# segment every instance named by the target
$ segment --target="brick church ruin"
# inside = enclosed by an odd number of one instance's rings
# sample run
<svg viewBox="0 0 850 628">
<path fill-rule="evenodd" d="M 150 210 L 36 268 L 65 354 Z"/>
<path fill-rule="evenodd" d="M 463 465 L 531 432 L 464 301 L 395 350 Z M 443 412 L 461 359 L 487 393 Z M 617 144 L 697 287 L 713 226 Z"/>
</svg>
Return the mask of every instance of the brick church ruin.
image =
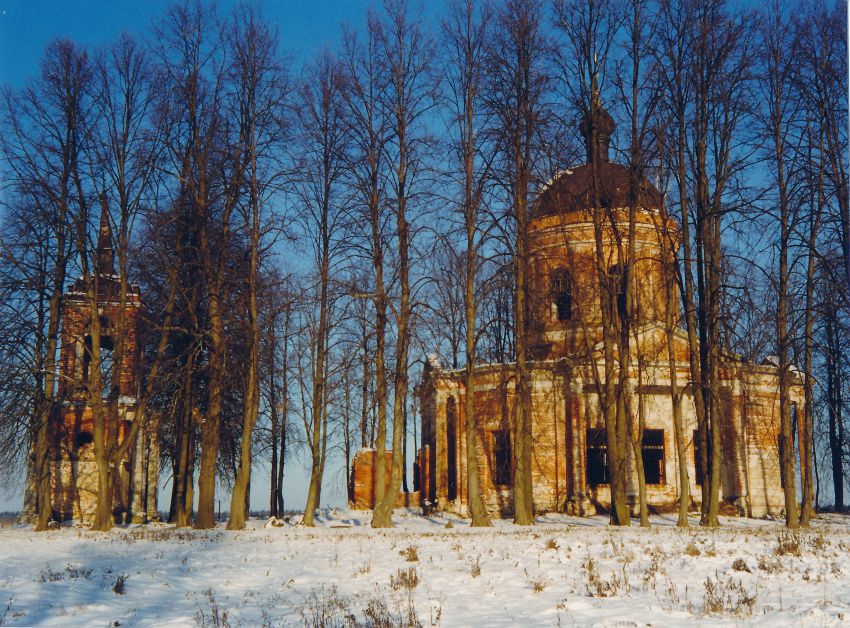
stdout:
<svg viewBox="0 0 850 628">
<path fill-rule="evenodd" d="M 91 308 L 85 279 L 77 279 L 63 299 L 58 395 L 51 428 L 52 439 L 50 455 L 52 502 L 56 518 L 91 522 L 95 512 L 98 488 L 98 473 L 93 444 L 94 418 L 89 389 L 92 340 L 90 329 Z M 93 265 L 100 328 L 101 372 L 103 380 L 103 405 L 105 432 L 122 441 L 131 422 L 144 420 L 137 412 L 141 367 L 141 357 L 137 341 L 139 312 L 142 304 L 139 288 L 128 283 L 123 308 L 121 301 L 121 277 L 116 275 L 111 233 L 106 203 L 103 199 L 96 254 Z M 136 434 L 136 441 L 130 449 L 128 459 L 122 460 L 116 476 L 112 508 L 116 521 L 142 522 L 156 517 L 156 507 L 159 457 L 157 440 L 144 422 Z M 124 345 L 121 357 L 115 355 L 115 338 L 120 322 L 123 331 Z M 116 385 L 117 398 L 111 404 L 107 397 Z"/>
<path fill-rule="evenodd" d="M 588 515 L 610 507 L 605 429 L 597 391 L 598 377 L 604 377 L 601 316 L 592 214 L 591 165 L 584 165 L 560 173 L 535 199 L 527 228 L 529 257 L 530 381 L 532 412 L 534 510 Z M 669 306 L 679 318 L 679 294 L 670 270 L 680 239 L 678 223 L 663 213 L 661 193 L 645 178 L 641 183 L 636 221 L 635 301 L 630 348 L 632 367 L 626 387 L 634 416 L 646 417 L 641 452 L 650 509 L 674 508 L 677 498 L 677 455 L 672 414 L 670 346 L 679 387 L 691 381 L 686 331 L 666 320 Z M 725 352 L 720 373 L 722 498 L 727 510 L 754 517 L 779 514 L 784 508 L 778 452 L 779 416 L 778 370 L 775 366 L 750 363 Z M 416 391 L 420 398 L 422 447 L 416 456 L 422 500 L 439 509 L 466 514 L 465 382 L 463 370 L 448 370 L 431 357 Z M 490 514 L 504 515 L 512 512 L 512 468 L 514 372 L 513 364 L 482 364 L 475 367 L 474 403 L 480 446 L 478 462 L 482 493 Z M 622 233 L 629 233 L 629 168 L 608 161 L 608 145 L 615 123 L 603 109 L 599 141 L 599 183 L 602 205 Z M 682 407 L 691 497 L 699 500 L 702 472 L 698 468 L 697 425 L 693 395 L 687 386 Z M 617 252 L 611 224 L 606 226 L 605 255 L 612 263 L 608 273 L 616 273 Z M 627 486 L 628 499 L 637 502 L 638 484 L 633 455 L 629 455 Z M 795 378 L 790 399 L 801 409 L 803 401 L 801 382 Z"/>
</svg>

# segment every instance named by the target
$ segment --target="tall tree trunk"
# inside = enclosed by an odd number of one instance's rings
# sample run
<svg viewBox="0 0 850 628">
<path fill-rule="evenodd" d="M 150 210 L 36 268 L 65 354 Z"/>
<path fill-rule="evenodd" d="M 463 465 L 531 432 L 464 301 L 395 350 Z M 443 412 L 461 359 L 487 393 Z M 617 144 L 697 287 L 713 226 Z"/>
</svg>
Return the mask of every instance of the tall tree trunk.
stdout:
<svg viewBox="0 0 850 628">
<path fill-rule="evenodd" d="M 279 422 L 278 411 L 278 403 L 276 391 L 277 387 L 275 374 L 275 335 L 274 330 L 276 323 L 277 316 L 273 315 L 269 324 L 269 360 L 268 364 L 269 392 L 269 404 L 271 436 L 271 447 L 272 451 L 270 467 L 269 498 L 269 512 L 271 517 L 281 516 L 278 510 L 277 492 L 278 494 L 277 479 L 278 457 L 278 426 Z"/>
<path fill-rule="evenodd" d="M 360 431 L 360 445 L 361 449 L 365 449 L 373 445 L 369 437 L 369 400 L 370 378 L 370 365 L 371 361 L 368 349 L 368 342 L 367 331 L 364 323 L 362 343 L 361 368 L 362 375 L 361 394 Z"/>
<path fill-rule="evenodd" d="M 320 273 L 320 304 L 319 321 L 316 339 L 316 354 L 313 374 L 312 403 L 312 419 L 308 433 L 311 459 L 311 469 L 303 521 L 303 525 L 311 528 L 314 524 L 314 512 L 319 505 L 322 476 L 322 435 L 326 429 L 325 382 L 325 353 L 327 330 L 327 294 L 328 268 L 327 249 L 323 243 Z M 323 215 L 323 240 L 326 236 L 327 216 L 326 209 Z"/>
<path fill-rule="evenodd" d="M 406 2 L 400 0 L 386 3 L 388 20 L 383 27 L 380 39 L 387 75 L 385 110 L 392 128 L 393 145 L 395 152 L 392 170 L 397 254 L 399 301 L 396 310 L 396 339 L 393 411 L 392 458 L 390 481 L 374 508 L 372 527 L 391 527 L 393 511 L 401 486 L 404 469 L 403 442 L 407 436 L 405 432 L 405 419 L 408 397 L 408 370 L 412 310 L 410 277 L 411 231 L 408 214 L 417 160 L 416 146 L 424 139 L 415 135 L 415 121 L 427 111 L 428 103 L 433 97 L 426 76 L 431 59 L 431 49 L 420 22 L 410 17 Z M 382 481 L 384 455 L 379 441 L 377 466 L 378 484 Z"/>
<path fill-rule="evenodd" d="M 44 382 L 37 411 L 36 430 L 35 462 L 37 498 L 37 514 L 36 531 L 45 531 L 53 517 L 51 494 L 51 483 L 49 461 L 52 415 L 54 408 L 54 397 L 56 362 L 56 353 L 58 345 L 60 314 L 60 305 L 65 277 L 64 238 L 61 234 L 57 239 L 57 258 L 53 276 L 53 284 L 49 304 L 47 336 L 44 364 Z"/>
<path fill-rule="evenodd" d="M 828 438 L 833 485 L 834 505 L 836 511 L 843 512 L 844 508 L 843 436 L 842 427 L 844 419 L 843 414 L 843 392 L 842 357 L 838 313 L 838 307 L 829 295 L 825 315 L 825 323 L 827 340 L 826 353 L 828 431 Z"/>
<path fill-rule="evenodd" d="M 477 318 L 476 286 L 479 244 L 477 240 L 480 203 L 484 178 L 476 174 L 476 159 L 481 155 L 477 140 L 479 108 L 483 74 L 483 56 L 489 32 L 490 11 L 486 7 L 476 16 L 475 2 L 470 0 L 452 6 L 450 17 L 442 26 L 448 49 L 452 51 L 450 77 L 456 97 L 455 109 L 457 114 L 459 135 L 458 142 L 464 176 L 462 209 L 466 236 L 464 289 L 465 341 L 465 389 L 464 406 L 467 478 L 467 503 L 472 527 L 490 527 L 491 523 L 482 496 L 479 468 L 479 458 L 481 447 L 475 403 L 475 381 Z"/>
<path fill-rule="evenodd" d="M 326 429 L 326 409 L 324 405 L 324 371 L 324 324 L 320 322 L 317 343 L 317 350 L 316 365 L 313 378 L 312 417 L 309 434 L 309 447 L 311 459 L 311 465 L 307 496 L 303 521 L 304 526 L 310 527 L 314 526 L 314 512 L 319 505 L 322 476 L 322 451 L 323 433 Z M 320 315 L 320 319 L 324 319 L 324 312 Z M 320 307 L 324 310 L 324 304 Z"/>
<path fill-rule="evenodd" d="M 248 41 L 248 48 L 242 69 L 245 74 L 242 87 L 245 92 L 245 99 L 242 126 L 247 127 L 246 136 L 247 175 L 249 191 L 247 214 L 245 222 L 246 229 L 250 235 L 247 306 L 247 321 L 249 333 L 248 365 L 243 403 L 242 424 L 239 465 L 231 497 L 230 513 L 227 530 L 244 530 L 249 510 L 253 433 L 259 414 L 260 319 L 258 302 L 260 265 L 262 193 L 259 170 L 258 126 L 259 114 L 257 109 L 264 106 L 256 100 L 256 82 L 260 81 L 259 75 L 265 68 L 256 66 L 260 64 L 255 47 L 269 44 L 270 40 L 254 30 L 253 22 L 249 22 L 244 35 Z"/>
<path fill-rule="evenodd" d="M 810 202 L 813 213 L 810 220 L 806 254 L 807 258 L 805 297 L 804 364 L 804 406 L 801 418 L 801 432 L 800 443 L 802 499 L 801 522 L 802 526 L 808 526 L 814 515 L 814 476 L 817 468 L 814 458 L 814 397 L 813 350 L 815 311 L 815 289 L 817 265 L 817 247 L 820 224 L 824 206 L 824 152 L 823 130 L 820 126 L 818 130 L 817 163 L 817 170 L 814 176 L 814 183 L 810 182 Z M 809 154 L 811 160 L 812 149 Z"/>
<path fill-rule="evenodd" d="M 409 227 L 406 217 L 406 155 L 401 155 L 398 173 L 398 191 L 396 213 L 396 231 L 398 243 L 400 298 L 397 323 L 396 364 L 394 381 L 392 459 L 390 482 L 380 500 L 376 504 L 372 521 L 372 527 L 392 527 L 392 514 L 401 485 L 402 467 L 402 441 L 406 436 L 404 427 L 404 417 L 408 391 L 408 360 L 410 311 L 409 252 Z M 379 445 L 377 472 L 380 478 L 382 458 Z M 406 141 L 403 135 L 399 139 L 400 144 Z"/>
<path fill-rule="evenodd" d="M 664 258 L 665 318 L 667 354 L 670 376 L 670 387 L 675 441 L 678 469 L 678 510 L 677 527 L 688 527 L 688 515 L 690 504 L 690 483 L 687 452 L 690 439 L 685 435 L 682 409 L 683 391 L 678 382 L 678 362 L 676 354 L 675 334 L 678 330 L 677 323 L 678 302 L 676 295 L 674 274 L 676 259 L 673 247 L 669 245 L 661 249 Z M 666 223 L 663 228 L 664 234 L 664 242 L 675 243 L 675 239 L 668 233 L 668 227 Z M 662 211 L 662 221 L 667 222 L 666 211 Z"/>
<path fill-rule="evenodd" d="M 680 216 L 682 227 L 682 243 L 683 249 L 682 270 L 684 291 L 682 295 L 688 343 L 688 350 L 691 384 L 698 429 L 696 436 L 699 446 L 699 456 L 697 473 L 701 491 L 701 511 L 704 517 L 709 501 L 709 488 L 708 476 L 709 460 L 708 419 L 706 411 L 704 390 L 702 384 L 702 366 L 698 330 L 693 273 L 694 261 L 691 245 L 691 236 L 688 205 L 687 172 L 685 156 L 686 146 L 685 131 L 687 122 L 682 113 L 678 120 L 679 133 L 678 154 L 678 177 L 680 201 Z"/>
<path fill-rule="evenodd" d="M 215 527 L 215 489 L 218 454 L 220 445 L 224 363 L 224 345 L 223 322 L 217 283 L 214 279 L 208 298 L 209 334 L 209 401 L 206 415 L 200 425 L 201 439 L 201 449 L 200 468 L 198 478 L 198 509 L 193 526 L 197 529 L 209 529 Z"/>
<path fill-rule="evenodd" d="M 191 526 L 193 504 L 194 448 L 194 435 L 195 431 L 193 397 L 194 391 L 193 378 L 195 359 L 195 355 L 190 355 L 183 368 L 183 388 L 181 396 L 181 406 L 178 433 L 178 449 L 177 466 L 174 471 L 175 493 L 175 517 L 174 522 L 178 528 Z"/>
<path fill-rule="evenodd" d="M 277 509 L 282 517 L 284 513 L 284 502 L 283 485 L 285 461 L 286 457 L 288 401 L 289 401 L 288 384 L 288 348 L 290 331 L 291 307 L 288 303 L 285 310 L 281 378 L 281 400 L 279 461 L 278 462 L 276 483 L 277 491 Z"/>
<path fill-rule="evenodd" d="M 527 205 L 529 182 L 528 164 L 525 159 L 525 133 L 523 125 L 526 121 L 521 114 L 518 120 L 515 136 L 515 152 L 514 177 L 516 188 L 513 201 L 516 218 L 515 253 L 514 267 L 515 279 L 514 307 L 516 364 L 515 369 L 514 422 L 514 471 L 513 482 L 514 524 L 526 526 L 534 524 L 532 473 L 532 425 L 530 385 L 530 370 L 528 362 L 527 279 Z"/>
<path fill-rule="evenodd" d="M 799 510 L 796 493 L 796 475 L 794 437 L 791 414 L 790 391 L 791 380 L 789 351 L 791 342 L 789 332 L 788 312 L 789 288 L 789 251 L 792 226 L 792 217 L 789 212 L 788 183 L 786 176 L 786 142 L 785 135 L 791 122 L 788 118 L 789 96 L 786 91 L 786 84 L 790 77 L 790 60 L 785 59 L 789 51 L 778 3 L 774 0 L 769 7 L 763 28 L 763 50 L 766 74 L 764 79 L 768 96 L 768 128 L 772 142 L 771 160 L 776 170 L 776 185 L 778 192 L 779 250 L 778 287 L 776 319 L 776 346 L 778 361 L 780 430 L 779 439 L 780 470 L 784 495 L 786 527 L 799 528 Z M 805 446 L 801 441 L 801 456 Z"/>
<path fill-rule="evenodd" d="M 372 186 L 369 203 L 372 235 L 372 260 L 375 277 L 375 294 L 374 298 L 375 314 L 375 400 L 377 407 L 375 442 L 376 452 L 374 493 L 376 506 L 383 501 L 386 490 L 387 393 L 387 387 L 385 359 L 385 345 L 387 318 L 387 305 L 383 275 L 383 247 L 381 229 L 381 218 L 380 201 L 378 193 L 378 171 L 372 170 Z M 375 514 L 373 511 L 373 525 Z"/>
<path fill-rule="evenodd" d="M 667 195 L 663 194 L 660 217 L 656 223 L 656 229 L 661 245 L 661 267 L 664 296 L 664 318 L 672 413 L 677 464 L 678 502 L 677 527 L 688 528 L 688 515 L 690 504 L 690 482 L 687 455 L 687 448 L 689 440 L 685 435 L 682 408 L 683 391 L 678 382 L 678 359 L 676 353 L 676 334 L 679 329 L 678 325 L 680 308 L 677 290 L 677 257 L 678 239 L 671 225 L 666 204 Z M 659 139 L 659 156 L 661 165 L 660 180 L 666 181 L 666 168 L 670 156 L 667 153 L 666 128 L 662 127 Z"/>
</svg>

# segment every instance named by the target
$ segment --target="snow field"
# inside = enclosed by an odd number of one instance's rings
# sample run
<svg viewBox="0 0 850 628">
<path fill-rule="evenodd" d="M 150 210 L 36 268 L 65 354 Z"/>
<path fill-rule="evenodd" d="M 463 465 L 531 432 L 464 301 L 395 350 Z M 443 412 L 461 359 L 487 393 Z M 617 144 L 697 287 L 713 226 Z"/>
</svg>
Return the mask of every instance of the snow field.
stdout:
<svg viewBox="0 0 850 628">
<path fill-rule="evenodd" d="M 166 525 L 131 526 L 100 534 L 72 526 L 41 534 L 22 526 L 0 529 L 0 626 L 385 626 L 419 624 L 425 626 L 531 626 L 758 625 L 763 626 L 834 625 L 850 624 L 850 517 L 824 516 L 811 529 L 791 535 L 777 522 L 725 518 L 719 530 L 677 530 L 673 516 L 654 516 L 652 529 L 612 529 L 604 517 L 584 519 L 555 515 L 541 516 L 535 528 L 520 528 L 507 521 L 495 521 L 493 529 L 470 529 L 465 520 L 442 515 L 425 518 L 413 511 L 396 511 L 394 530 L 371 530 L 369 512 L 324 511 L 312 530 L 288 523 L 274 528 L 256 520 L 243 532 L 178 530 Z"/>
</svg>

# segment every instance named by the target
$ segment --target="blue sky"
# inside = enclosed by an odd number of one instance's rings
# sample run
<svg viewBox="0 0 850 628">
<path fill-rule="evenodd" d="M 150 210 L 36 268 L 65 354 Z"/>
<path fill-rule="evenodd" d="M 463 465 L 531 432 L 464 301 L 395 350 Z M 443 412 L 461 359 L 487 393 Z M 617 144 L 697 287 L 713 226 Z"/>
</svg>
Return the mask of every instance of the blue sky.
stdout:
<svg viewBox="0 0 850 628">
<path fill-rule="evenodd" d="M 56 36 L 67 37 L 88 47 L 95 47 L 108 43 L 123 31 L 145 36 L 149 33 L 151 21 L 162 15 L 169 2 L 165 0 L 0 0 L 0 83 L 17 87 L 25 84 L 27 78 L 38 71 L 39 58 L 47 43 Z M 307 58 L 324 47 L 334 47 L 340 38 L 340 25 L 346 23 L 359 26 L 363 21 L 367 7 L 375 3 L 368 0 L 266 0 L 260 3 L 268 20 L 279 28 L 282 49 L 297 59 Z M 221 10 L 226 11 L 235 3 L 231 0 L 217 3 Z"/>
</svg>

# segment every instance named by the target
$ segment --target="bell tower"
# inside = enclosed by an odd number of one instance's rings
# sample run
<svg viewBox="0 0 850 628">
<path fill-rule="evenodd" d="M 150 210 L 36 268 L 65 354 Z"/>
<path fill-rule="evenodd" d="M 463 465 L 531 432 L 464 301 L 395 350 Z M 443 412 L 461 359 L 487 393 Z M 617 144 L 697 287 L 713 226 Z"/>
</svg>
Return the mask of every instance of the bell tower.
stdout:
<svg viewBox="0 0 850 628">
<path fill-rule="evenodd" d="M 55 514 L 60 520 L 75 519 L 85 522 L 91 519 L 95 510 L 98 490 L 97 467 L 93 449 L 94 421 L 92 402 L 102 403 L 107 439 L 122 442 L 132 421 L 141 420 L 137 415 L 137 401 L 140 379 L 140 356 L 137 341 L 137 329 L 141 303 L 139 287 L 127 284 L 123 299 L 121 277 L 116 274 L 107 200 L 102 196 L 97 248 L 93 257 L 93 273 L 89 279 L 81 278 L 74 282 L 64 297 L 62 307 L 58 393 L 52 426 L 51 473 L 52 500 Z M 146 490 L 147 483 L 132 469 L 137 447 L 131 447 L 128 460 L 122 461 L 116 477 L 112 511 L 119 522 L 128 512 L 133 491 Z M 100 350 L 103 399 L 94 401 L 91 388 L 92 352 L 90 288 L 95 292 L 100 329 Z"/>
</svg>

